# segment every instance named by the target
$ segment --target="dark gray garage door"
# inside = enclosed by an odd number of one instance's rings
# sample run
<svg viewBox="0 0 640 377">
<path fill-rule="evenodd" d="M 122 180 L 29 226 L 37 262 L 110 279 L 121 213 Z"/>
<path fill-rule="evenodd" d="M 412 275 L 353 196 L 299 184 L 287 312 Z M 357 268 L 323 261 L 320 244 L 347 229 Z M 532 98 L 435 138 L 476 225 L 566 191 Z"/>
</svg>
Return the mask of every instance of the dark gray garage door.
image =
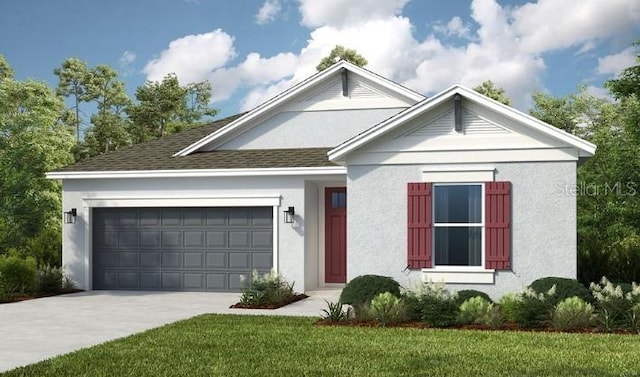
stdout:
<svg viewBox="0 0 640 377">
<path fill-rule="evenodd" d="M 266 273 L 272 268 L 273 254 L 273 226 L 272 207 L 252 208 L 95 208 L 93 214 L 93 289 L 126 290 L 211 291 L 237 291 L 241 288 L 240 275 L 249 275 L 253 269 Z"/>
</svg>

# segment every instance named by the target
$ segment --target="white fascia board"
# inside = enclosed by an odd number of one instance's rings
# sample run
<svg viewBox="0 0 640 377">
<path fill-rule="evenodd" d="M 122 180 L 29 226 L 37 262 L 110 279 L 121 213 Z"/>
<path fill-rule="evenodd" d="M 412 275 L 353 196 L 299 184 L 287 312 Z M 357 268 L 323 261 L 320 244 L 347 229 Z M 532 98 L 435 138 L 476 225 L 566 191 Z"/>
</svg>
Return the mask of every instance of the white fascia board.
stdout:
<svg viewBox="0 0 640 377">
<path fill-rule="evenodd" d="M 71 172 L 51 172 L 46 174 L 47 179 L 99 179 L 106 178 L 110 179 L 129 178 L 182 178 L 205 177 L 228 177 L 261 176 L 299 176 L 308 175 L 312 176 L 325 175 L 346 175 L 346 168 L 341 166 L 334 167 L 290 168 L 237 169 L 206 169 L 172 170 L 120 171 L 93 171 Z"/>
<path fill-rule="evenodd" d="M 464 96 L 502 115 L 526 124 L 532 128 L 572 146 L 576 147 L 580 152 L 580 157 L 589 157 L 594 155 L 597 147 L 596 145 L 558 128 L 541 121 L 534 117 L 480 94 L 475 91 L 459 85 L 450 88 L 458 91 Z"/>
<path fill-rule="evenodd" d="M 513 119 L 547 135 L 559 140 L 578 149 L 581 157 L 588 157 L 593 155 L 596 149 L 595 145 L 574 135 L 568 133 L 508 106 L 491 99 L 463 86 L 456 84 L 432 97 L 409 108 L 382 122 L 331 150 L 327 153 L 330 161 L 343 161 L 346 154 L 362 146 L 418 116 L 447 100 L 456 93 L 460 93 L 464 97 L 477 103 L 506 117 Z"/>
<path fill-rule="evenodd" d="M 246 124 L 259 118 L 269 111 L 284 103 L 294 96 L 312 86 L 325 80 L 340 69 L 345 68 L 375 83 L 417 102 L 426 98 L 420 94 L 391 81 L 364 69 L 345 61 L 341 61 L 323 71 L 317 73 L 270 99 L 250 111 L 246 114 L 211 134 L 190 145 L 174 154 L 174 156 L 186 156 L 196 151 L 205 145 L 223 137 Z"/>
</svg>

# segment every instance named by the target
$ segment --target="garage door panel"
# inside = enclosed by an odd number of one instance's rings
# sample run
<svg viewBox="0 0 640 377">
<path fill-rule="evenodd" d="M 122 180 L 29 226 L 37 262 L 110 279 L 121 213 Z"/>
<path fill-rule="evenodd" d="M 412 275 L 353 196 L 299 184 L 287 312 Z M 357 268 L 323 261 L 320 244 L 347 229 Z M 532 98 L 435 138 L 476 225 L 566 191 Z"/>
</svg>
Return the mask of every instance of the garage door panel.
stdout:
<svg viewBox="0 0 640 377">
<path fill-rule="evenodd" d="M 97 235 L 96 234 L 97 240 L 95 240 L 105 247 L 117 247 L 118 243 L 118 233 L 116 232 L 108 231 Z"/>
<path fill-rule="evenodd" d="M 252 244 L 253 248 L 265 248 L 271 249 L 272 247 L 273 236 L 271 231 L 252 231 Z"/>
<path fill-rule="evenodd" d="M 162 226 L 178 226 L 182 225 L 182 209 L 162 209 Z"/>
<path fill-rule="evenodd" d="M 206 213 L 206 226 L 222 226 L 227 225 L 228 214 L 229 210 L 221 208 L 217 208 L 215 209 L 207 209 L 205 213 Z"/>
<path fill-rule="evenodd" d="M 160 226 L 161 224 L 162 213 L 161 209 L 151 208 L 142 208 L 140 211 L 140 225 L 145 226 Z"/>
<path fill-rule="evenodd" d="M 140 268 L 161 268 L 161 252 L 140 252 Z"/>
<path fill-rule="evenodd" d="M 251 224 L 251 218 L 249 209 L 238 209 L 229 213 L 229 226 L 246 226 Z"/>
<path fill-rule="evenodd" d="M 233 252 L 229 254 L 229 269 L 240 269 L 244 270 L 251 269 L 250 262 L 250 252 Z"/>
<path fill-rule="evenodd" d="M 213 252 L 208 252 L 206 258 L 206 267 L 209 269 L 228 269 L 227 260 L 227 253 L 223 253 L 221 252 L 217 253 Z"/>
<path fill-rule="evenodd" d="M 161 231 L 140 231 L 140 246 L 145 247 L 159 247 L 161 244 Z"/>
<path fill-rule="evenodd" d="M 252 266 L 251 270 L 255 269 L 257 270 L 270 271 L 272 267 L 273 259 L 271 253 L 265 253 L 252 253 Z"/>
<path fill-rule="evenodd" d="M 162 288 L 170 290 L 181 290 L 182 286 L 181 282 L 182 278 L 182 273 L 178 272 L 162 272 Z"/>
<path fill-rule="evenodd" d="M 252 212 L 252 226 L 264 226 L 270 228 L 273 223 L 273 216 L 272 212 L 270 208 L 256 210 Z"/>
<path fill-rule="evenodd" d="M 201 209 L 188 209 L 183 212 L 184 224 L 186 226 L 203 226 L 205 223 L 205 212 Z"/>
<path fill-rule="evenodd" d="M 205 273 L 184 273 L 184 288 L 188 290 L 205 290 Z"/>
<path fill-rule="evenodd" d="M 183 252 L 162 252 L 161 262 L 162 261 L 161 268 L 168 268 L 172 269 L 177 268 L 182 268 L 182 258 Z"/>
<path fill-rule="evenodd" d="M 203 247 L 205 244 L 205 231 L 184 231 L 184 247 Z"/>
<path fill-rule="evenodd" d="M 230 231 L 228 236 L 229 242 L 229 247 L 234 248 L 244 248 L 249 247 L 250 243 L 250 232 L 246 230 L 242 230 L 240 231 Z"/>
<path fill-rule="evenodd" d="M 242 289 L 243 287 L 241 276 L 247 277 L 250 276 L 250 272 L 249 274 L 245 273 L 230 273 L 228 278 L 229 280 L 228 285 L 229 283 L 229 290 L 233 290 L 238 291 Z"/>
<path fill-rule="evenodd" d="M 184 253 L 184 267 L 188 269 L 191 268 L 203 269 L 205 267 L 204 260 L 204 253 L 200 252 L 201 253 L 191 252 L 188 252 Z"/>
<path fill-rule="evenodd" d="M 118 234 L 118 246 L 123 247 L 135 247 L 139 245 L 139 232 L 135 231 L 120 231 Z"/>
<path fill-rule="evenodd" d="M 139 272 L 118 272 L 118 285 L 119 289 L 139 289 Z"/>
<path fill-rule="evenodd" d="M 118 266 L 121 267 L 130 267 L 134 268 L 139 266 L 138 261 L 139 253 L 137 252 L 119 252 L 118 255 Z"/>
<path fill-rule="evenodd" d="M 223 248 L 227 246 L 227 233 L 229 232 L 223 231 L 207 231 L 206 234 L 207 243 L 206 244 L 207 247 L 212 247 Z"/>
<path fill-rule="evenodd" d="M 261 273 L 269 272 L 273 263 L 272 207 L 243 208 L 115 208 L 93 209 L 93 271 L 94 289 L 218 291 L 239 291 L 242 287 L 240 275 L 249 276 L 254 268 Z"/>
<path fill-rule="evenodd" d="M 140 289 L 147 290 L 155 290 L 160 289 L 161 285 L 161 272 L 140 272 Z"/>
<path fill-rule="evenodd" d="M 121 226 L 134 226 L 138 225 L 139 213 L 140 212 L 136 209 L 123 209 L 119 214 L 118 224 Z"/>
<path fill-rule="evenodd" d="M 105 251 L 107 252 L 102 252 L 98 254 L 98 258 L 93 262 L 103 267 L 116 267 L 117 265 L 117 253 L 115 252 L 111 252 Z"/>
<path fill-rule="evenodd" d="M 206 277 L 206 289 L 214 291 L 225 291 L 229 290 L 228 281 L 228 273 L 208 273 Z"/>
<path fill-rule="evenodd" d="M 182 246 L 182 232 L 173 230 L 174 231 L 163 231 L 162 234 L 162 247 L 178 247 Z"/>
</svg>

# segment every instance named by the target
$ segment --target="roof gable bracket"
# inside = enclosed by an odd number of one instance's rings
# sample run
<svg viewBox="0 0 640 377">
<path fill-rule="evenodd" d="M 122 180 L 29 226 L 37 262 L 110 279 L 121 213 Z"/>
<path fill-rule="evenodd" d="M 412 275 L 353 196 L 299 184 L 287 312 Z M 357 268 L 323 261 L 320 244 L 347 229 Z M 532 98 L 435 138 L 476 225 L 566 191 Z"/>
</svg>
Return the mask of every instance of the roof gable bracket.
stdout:
<svg viewBox="0 0 640 377">
<path fill-rule="evenodd" d="M 342 93 L 343 97 L 348 97 L 349 90 L 348 85 L 348 71 L 346 68 L 342 68 L 341 71 L 342 89 Z"/>
<path fill-rule="evenodd" d="M 461 95 L 459 94 L 455 94 L 454 97 L 454 117 L 455 131 L 460 133 L 461 132 L 462 132 L 463 125 L 462 116 Z"/>
</svg>

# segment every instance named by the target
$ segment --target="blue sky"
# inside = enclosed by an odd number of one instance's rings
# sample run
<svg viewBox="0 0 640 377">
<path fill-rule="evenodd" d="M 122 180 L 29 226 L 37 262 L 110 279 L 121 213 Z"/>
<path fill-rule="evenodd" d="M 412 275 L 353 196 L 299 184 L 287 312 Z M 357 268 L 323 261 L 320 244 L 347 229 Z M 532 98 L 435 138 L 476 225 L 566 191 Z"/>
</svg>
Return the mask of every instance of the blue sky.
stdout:
<svg viewBox="0 0 640 377">
<path fill-rule="evenodd" d="M 634 64 L 635 50 L 630 47 L 633 41 L 640 39 L 640 0 L 541 0 L 537 1 L 499 0 L 448 1 L 432 0 L 244 0 L 230 1 L 196 0 L 0 0 L 0 51 L 14 68 L 18 79 L 33 78 L 57 85 L 53 71 L 66 57 L 78 57 L 93 65 L 107 63 L 119 71 L 130 95 L 147 80 L 157 80 L 174 71 L 182 82 L 210 80 L 213 86 L 214 105 L 224 116 L 251 108 L 314 73 L 316 64 L 338 43 L 356 49 L 370 61 L 367 68 L 426 95 L 435 93 L 455 83 L 474 86 L 488 78 L 505 88 L 517 108 L 527 111 L 531 104 L 531 92 L 544 89 L 554 95 L 564 95 L 585 84 L 592 93 L 603 95 L 602 82 L 618 75 L 621 69 Z"/>
</svg>

